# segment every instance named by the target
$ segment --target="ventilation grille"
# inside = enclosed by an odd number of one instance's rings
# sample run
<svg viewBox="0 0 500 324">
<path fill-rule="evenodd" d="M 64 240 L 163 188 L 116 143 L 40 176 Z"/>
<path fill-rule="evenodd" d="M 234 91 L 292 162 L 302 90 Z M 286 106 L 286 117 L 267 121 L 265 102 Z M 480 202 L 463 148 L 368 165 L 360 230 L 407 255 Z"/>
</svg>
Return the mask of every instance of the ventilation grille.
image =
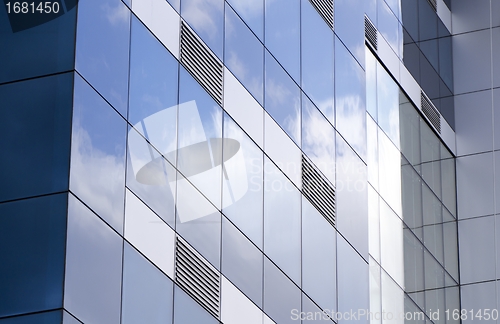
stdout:
<svg viewBox="0 0 500 324">
<path fill-rule="evenodd" d="M 197 80 L 218 103 L 222 105 L 223 87 L 223 65 L 218 59 L 196 35 L 187 25 L 184 21 L 181 25 L 181 38 L 180 61 L 184 66 Z"/>
<path fill-rule="evenodd" d="M 428 0 L 429 3 L 435 12 L 437 12 L 437 0 Z"/>
<path fill-rule="evenodd" d="M 336 227 L 335 196 L 335 190 L 323 177 L 308 160 L 303 154 L 302 159 L 302 190 L 304 195 L 311 203 L 325 218 L 332 226 Z"/>
<path fill-rule="evenodd" d="M 220 310 L 220 276 L 218 272 L 205 262 L 197 252 L 193 250 L 181 239 L 177 236 L 176 245 L 176 260 L 175 277 L 176 283 L 211 314 L 218 319 Z"/>
<path fill-rule="evenodd" d="M 310 0 L 310 1 L 313 6 L 328 25 L 331 29 L 334 29 L 334 0 Z"/>
<path fill-rule="evenodd" d="M 368 41 L 373 47 L 376 51 L 378 49 L 377 30 L 376 28 L 366 15 L 365 18 L 365 37 Z"/>
<path fill-rule="evenodd" d="M 437 109 L 436 109 L 432 103 L 422 91 L 421 94 L 421 107 L 423 112 L 438 132 L 441 133 L 441 121 L 440 114 Z"/>
</svg>

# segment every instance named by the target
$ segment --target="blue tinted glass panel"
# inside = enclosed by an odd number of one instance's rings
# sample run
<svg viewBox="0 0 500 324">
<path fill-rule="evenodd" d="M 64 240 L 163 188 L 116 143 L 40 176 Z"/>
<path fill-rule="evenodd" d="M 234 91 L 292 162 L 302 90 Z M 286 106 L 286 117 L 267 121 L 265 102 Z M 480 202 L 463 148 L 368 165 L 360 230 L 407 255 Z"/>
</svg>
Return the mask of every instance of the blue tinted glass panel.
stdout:
<svg viewBox="0 0 500 324">
<path fill-rule="evenodd" d="M 419 45 L 420 49 L 427 59 L 431 64 L 436 71 L 439 71 L 439 65 L 438 44 L 438 39 L 432 39 L 434 40 L 429 40 L 420 42 Z M 451 62 L 451 55 L 449 58 Z"/>
<path fill-rule="evenodd" d="M 212 316 L 199 304 L 175 284 L 174 299 L 174 324 L 199 323 L 208 324 L 212 324 L 220 323 Z"/>
<path fill-rule="evenodd" d="M 57 324 L 61 323 L 62 319 L 62 311 L 58 310 L 59 311 L 53 311 L 36 314 L 22 316 L 18 316 L 1 320 L 0 321 L 1 324 Z"/>
<path fill-rule="evenodd" d="M 2 62 L 2 69 L 0 69 L 0 83 L 48 74 L 71 70 L 74 66 L 74 51 L 76 20 L 76 7 L 65 13 L 62 7 L 59 14 L 13 14 L 13 6 L 15 2 L 10 1 L 12 14 L 7 14 L 7 7 L 2 4 L 0 12 L 0 43 L 4 44 L 0 53 L 0 62 Z"/>
<path fill-rule="evenodd" d="M 343 43 L 362 66 L 364 66 L 364 51 L 365 43 L 364 18 L 365 6 L 371 4 L 365 0 L 335 0 L 335 32 Z M 335 45 L 337 49 L 339 47 Z"/>
<path fill-rule="evenodd" d="M 365 74 L 361 67 L 338 39 L 336 37 L 335 65 L 336 63 L 335 76 L 335 86 L 336 92 L 335 96 L 336 116 L 336 127 L 339 132 L 361 157 L 364 158 L 366 154 L 366 121 L 365 100 L 366 96 L 365 79 Z M 365 53 L 363 47 L 363 58 Z"/>
<path fill-rule="evenodd" d="M 179 13 L 180 11 L 180 4 L 181 0 L 167 0 L 174 9 Z M 130 1 L 132 0 L 128 0 Z"/>
<path fill-rule="evenodd" d="M 438 34 L 437 31 L 438 27 L 437 22 L 437 14 L 432 8 L 430 4 L 427 0 L 418 0 L 419 29 L 419 36 L 418 41 L 422 41 L 437 38 Z"/>
<path fill-rule="evenodd" d="M 333 65 L 334 35 L 332 31 L 317 12 L 312 6 L 309 1 L 302 1 L 302 14 L 301 12 L 302 25 L 302 88 L 308 96 L 328 119 L 334 125 L 334 74 Z"/>
<path fill-rule="evenodd" d="M 262 106 L 263 102 L 263 82 L 264 48 L 262 44 L 241 20 L 230 7 L 226 5 L 226 20 L 225 47 L 224 60 L 226 65 L 229 69 L 259 102 Z"/>
<path fill-rule="evenodd" d="M 449 89 L 453 90 L 453 77 L 452 42 L 451 37 L 443 37 L 438 39 L 439 45 L 439 72 L 440 76 L 446 84 Z"/>
<path fill-rule="evenodd" d="M 168 157 L 171 163 L 175 165 L 175 155 L 169 154 L 176 149 L 177 145 L 176 123 L 177 117 L 178 71 L 178 62 L 147 29 L 140 21 L 133 17 L 132 19 L 130 88 L 128 120 L 154 146 L 163 154 Z"/>
<path fill-rule="evenodd" d="M 381 128 L 398 148 L 400 147 L 400 136 L 399 132 L 400 128 L 399 121 L 399 98 L 400 92 L 398 84 L 396 83 L 382 65 L 377 63 L 377 97 L 378 119 L 378 123 Z"/>
<path fill-rule="evenodd" d="M 366 80 L 366 110 L 376 122 L 377 120 L 377 67 L 377 60 L 368 47 L 366 47 L 366 60 L 365 64 Z"/>
<path fill-rule="evenodd" d="M 78 21 L 76 55 L 76 68 L 83 76 L 122 115 L 126 116 L 128 93 L 129 55 L 130 21 L 130 11 L 121 0 L 89 0 L 80 2 L 78 8 Z"/>
<path fill-rule="evenodd" d="M 68 217 L 64 298 L 64 307 L 73 315 L 85 323 L 118 323 L 120 319 L 122 272 L 123 239 L 105 223 L 72 195 L 70 194 L 68 204 Z"/>
<path fill-rule="evenodd" d="M 418 12 L 418 0 L 407 0 L 405 1 L 401 1 L 402 21 L 405 29 L 414 40 L 418 40 L 419 39 Z"/>
<path fill-rule="evenodd" d="M 125 171 L 126 123 L 124 119 L 101 98 L 80 76 L 75 75 L 75 85 L 71 157 L 70 189 L 93 210 L 121 234 L 123 230 Z"/>
<path fill-rule="evenodd" d="M 223 148 L 224 171 L 223 184 L 223 207 L 222 212 L 229 219 L 255 244 L 261 249 L 263 245 L 263 153 L 260 149 L 241 129 L 226 113 L 224 116 L 224 138 L 225 140 Z"/>
<path fill-rule="evenodd" d="M 14 315 L 18 314 L 62 307 L 64 266 L 66 231 L 66 216 L 67 194 L 60 194 L 0 204 L 0 244 L 2 252 L 2 260 L 0 267 L 0 316 Z"/>
<path fill-rule="evenodd" d="M 173 283 L 168 277 L 155 267 L 132 247 L 125 242 L 124 253 L 123 285 L 122 318 L 122 324 L 148 323 L 153 324 L 167 324 L 172 322 L 173 294 Z"/>
<path fill-rule="evenodd" d="M 270 54 L 266 50 L 266 86 L 265 109 L 295 142 L 300 147 L 300 92 L 299 88 L 295 83 Z"/>
<path fill-rule="evenodd" d="M 229 0 L 227 1 L 236 12 L 245 22 L 257 37 L 263 42 L 264 30 L 264 0 Z"/>
<path fill-rule="evenodd" d="M 222 60 L 223 40 L 224 6 L 224 0 L 181 0 L 181 15 L 186 21 L 217 56 Z"/>
<path fill-rule="evenodd" d="M 269 50 L 277 59 L 294 80 L 299 81 L 300 73 L 300 4 L 299 0 L 267 0 L 265 11 L 265 42 L 266 46 Z"/>
<path fill-rule="evenodd" d="M 2 147 L 2 156 L 7 157 L 0 160 L 0 176 L 2 183 L 0 190 L 0 201 L 67 190 L 68 186 L 72 99 L 73 73 L 59 75 L 4 85 L 0 87 L 0 101 L 2 105 L 0 112 L 0 118 L 4 124 L 0 131 L 0 147 Z"/>
<path fill-rule="evenodd" d="M 400 25 L 397 18 L 386 3 L 382 0 L 378 1 L 378 30 L 389 44 L 395 53 L 399 56 L 400 48 L 399 43 L 400 37 L 399 33 Z"/>
<path fill-rule="evenodd" d="M 262 284 L 263 254 L 232 224 L 224 217 L 222 227 L 222 273 L 236 286 L 256 304 L 260 307 L 262 306 Z"/>
</svg>

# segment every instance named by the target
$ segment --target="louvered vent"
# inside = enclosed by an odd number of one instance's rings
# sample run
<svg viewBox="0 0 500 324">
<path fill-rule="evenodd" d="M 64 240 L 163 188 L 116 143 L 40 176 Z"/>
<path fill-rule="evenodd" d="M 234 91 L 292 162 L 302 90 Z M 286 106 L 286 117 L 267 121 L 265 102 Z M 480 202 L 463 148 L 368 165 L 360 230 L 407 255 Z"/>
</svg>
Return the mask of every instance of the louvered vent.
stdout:
<svg viewBox="0 0 500 324">
<path fill-rule="evenodd" d="M 180 61 L 184 66 L 197 80 L 218 103 L 222 105 L 223 87 L 223 65 L 218 59 L 187 25 L 184 21 L 181 25 L 181 38 Z"/>
<path fill-rule="evenodd" d="M 310 0 L 310 1 L 313 6 L 328 25 L 331 29 L 334 29 L 334 0 Z"/>
<path fill-rule="evenodd" d="M 176 283 L 211 314 L 218 319 L 220 310 L 220 276 L 218 271 L 204 261 L 202 257 L 187 244 L 181 238 L 177 237 L 176 244 L 176 260 L 175 277 Z"/>
<path fill-rule="evenodd" d="M 428 1 L 433 9 L 433 10 L 437 12 L 437 0 L 428 0 Z"/>
<path fill-rule="evenodd" d="M 336 226 L 335 190 L 323 177 L 320 172 L 316 170 L 315 166 L 303 155 L 302 158 L 302 190 L 304 195 L 311 203 L 325 218 L 332 226 Z"/>
<path fill-rule="evenodd" d="M 441 121 L 440 114 L 437 109 L 436 109 L 432 103 L 422 91 L 421 94 L 421 107 L 423 112 L 438 132 L 441 133 Z"/>
<path fill-rule="evenodd" d="M 367 16 L 365 16 L 365 37 L 368 41 L 373 47 L 376 51 L 378 48 L 377 46 L 378 42 L 377 30 L 376 28 Z"/>
</svg>

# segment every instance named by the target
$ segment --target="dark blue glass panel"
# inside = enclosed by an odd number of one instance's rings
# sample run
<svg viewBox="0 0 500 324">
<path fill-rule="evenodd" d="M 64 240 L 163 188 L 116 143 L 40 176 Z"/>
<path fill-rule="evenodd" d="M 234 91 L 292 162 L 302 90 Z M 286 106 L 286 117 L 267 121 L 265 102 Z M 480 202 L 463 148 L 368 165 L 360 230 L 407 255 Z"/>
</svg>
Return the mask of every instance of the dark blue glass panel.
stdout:
<svg viewBox="0 0 500 324">
<path fill-rule="evenodd" d="M 359 155 L 364 159 L 366 154 L 366 117 L 365 100 L 366 96 L 365 79 L 365 73 L 361 67 L 338 39 L 336 37 L 335 54 L 335 90 L 336 128 L 340 133 Z M 363 47 L 363 58 L 365 53 Z"/>
<path fill-rule="evenodd" d="M 124 252 L 123 286 L 122 307 L 122 324 L 134 324 L 138 323 L 159 324 L 167 324 L 172 322 L 173 300 L 173 283 L 168 277 L 155 267 L 127 243 L 125 243 Z"/>
<path fill-rule="evenodd" d="M 70 190 L 76 195 L 101 217 L 120 233 L 123 232 L 125 172 L 126 121 L 101 98 L 77 73 L 75 79 L 75 86 L 71 157 Z"/>
<path fill-rule="evenodd" d="M 229 0 L 227 1 L 236 12 L 257 36 L 263 42 L 264 32 L 264 0 Z"/>
<path fill-rule="evenodd" d="M 226 5 L 226 24 L 224 61 L 229 69 L 259 102 L 262 106 L 263 100 L 264 48 L 262 44 L 241 20 L 230 7 Z"/>
<path fill-rule="evenodd" d="M 62 320 L 62 311 L 58 310 L 59 311 L 53 311 L 36 314 L 22 316 L 18 316 L 10 318 L 0 320 L 0 324 L 60 324 Z"/>
<path fill-rule="evenodd" d="M 176 143 L 177 137 L 176 131 L 177 113 L 178 76 L 178 62 L 135 16 L 132 19 L 130 89 L 128 120 L 150 143 L 169 158 L 171 163 L 175 164 L 175 155 L 168 155 L 178 147 Z"/>
<path fill-rule="evenodd" d="M 299 147 L 301 143 L 300 138 L 301 113 L 300 98 L 300 90 L 297 85 L 281 67 L 271 55 L 266 50 L 266 82 L 265 109 L 270 115 L 285 131 L 295 142 Z"/>
<path fill-rule="evenodd" d="M 404 27 L 411 37 L 415 40 L 419 40 L 418 11 L 418 0 L 405 0 L 401 2 L 402 16 L 402 22 Z"/>
<path fill-rule="evenodd" d="M 334 35 L 332 31 L 317 12 L 312 6 L 309 1 L 302 1 L 302 12 L 301 12 L 302 26 L 302 89 L 328 119 L 334 125 L 334 55 Z"/>
<path fill-rule="evenodd" d="M 439 63 L 440 59 L 438 53 L 438 39 L 434 39 L 425 41 L 419 43 L 419 46 L 422 52 L 433 67 L 436 71 L 439 71 Z M 450 62 L 451 60 L 451 55 L 450 57 Z M 450 44 L 451 46 L 451 41 Z"/>
<path fill-rule="evenodd" d="M 262 282 L 263 260 L 263 254 L 233 225 L 223 216 L 222 233 L 222 272 L 226 277 L 255 303 L 260 307 L 262 306 Z"/>
<path fill-rule="evenodd" d="M 61 191 L 68 189 L 70 142 L 73 83 L 73 73 L 65 74 L 4 85 L 0 87 L 0 101 L 2 105 L 0 112 L 0 119 L 4 124 L 0 131 L 0 145 L 3 157 L 0 163 L 0 177 L 2 184 L 0 188 L 0 201 Z"/>
<path fill-rule="evenodd" d="M 365 6 L 370 4 L 365 0 L 335 0 L 335 32 L 343 43 L 362 66 L 364 66 L 364 57 L 365 53 L 364 51 L 365 43 L 364 18 Z"/>
<path fill-rule="evenodd" d="M 420 82 L 420 50 L 417 45 L 405 30 L 403 30 L 404 35 L 403 54 L 403 61 L 405 66 L 417 82 Z"/>
<path fill-rule="evenodd" d="M 204 308 L 188 295 L 180 288 L 175 284 L 174 299 L 174 324 L 200 323 L 207 324 L 214 324 L 219 323 L 216 319 L 209 314 Z"/>
<path fill-rule="evenodd" d="M 424 55 L 423 53 L 420 53 L 420 84 L 422 88 L 426 94 L 430 99 L 434 99 L 439 97 L 439 87 L 440 79 L 438 74 Z"/>
<path fill-rule="evenodd" d="M 299 82 L 300 78 L 300 4 L 299 0 L 267 0 L 265 10 L 265 41 L 266 47 L 276 58 L 285 69 L 291 75 L 293 79 Z"/>
<path fill-rule="evenodd" d="M 182 0 L 181 5 L 181 15 L 186 21 L 217 56 L 222 60 L 223 44 L 224 3 L 224 0 Z"/>
<path fill-rule="evenodd" d="M 62 6 L 58 15 L 46 14 L 30 14 L 28 18 L 22 14 L 11 13 L 9 18 L 3 1 L 0 11 L 0 43 L 2 47 L 0 54 L 0 61 L 2 65 L 0 72 L 0 83 L 65 71 L 72 70 L 74 66 L 74 51 L 76 20 L 76 10 L 75 8 L 64 14 Z M 11 1 L 11 10 L 13 10 L 14 1 Z M 23 20 L 15 23 L 19 18 Z"/>
<path fill-rule="evenodd" d="M 438 20 L 436 12 L 432 9 L 430 3 L 426 0 L 419 0 L 418 3 L 419 27 L 419 37 L 418 41 L 422 41 L 437 38 L 438 35 L 437 30 L 438 29 L 437 20 Z"/>
<path fill-rule="evenodd" d="M 88 0 L 79 2 L 76 55 L 76 68 L 91 85 L 108 101 L 121 114 L 126 117 L 128 93 L 129 55 L 130 23 L 130 11 L 121 0 Z"/>
<path fill-rule="evenodd" d="M 452 40 L 451 36 L 449 37 L 443 37 L 438 39 L 439 45 L 439 74 L 442 79 L 446 84 L 449 89 L 453 90 L 453 70 L 452 47 Z"/>
<path fill-rule="evenodd" d="M 60 194 L 0 204 L 0 252 L 2 259 L 0 267 L 0 316 L 14 315 L 18 314 L 62 307 L 64 266 L 66 231 L 66 216 L 67 194 Z"/>
</svg>

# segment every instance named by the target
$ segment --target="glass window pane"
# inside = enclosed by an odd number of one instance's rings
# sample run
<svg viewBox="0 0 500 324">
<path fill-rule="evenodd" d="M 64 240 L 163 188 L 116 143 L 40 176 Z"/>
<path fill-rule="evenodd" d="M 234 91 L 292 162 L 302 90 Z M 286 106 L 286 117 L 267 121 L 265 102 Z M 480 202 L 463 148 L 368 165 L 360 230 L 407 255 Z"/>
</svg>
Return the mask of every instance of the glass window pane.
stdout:
<svg viewBox="0 0 500 324">
<path fill-rule="evenodd" d="M 342 138 L 337 134 L 336 139 L 336 163 L 337 167 L 336 184 L 337 227 L 340 233 L 342 233 L 363 257 L 368 261 L 368 212 L 367 208 L 368 204 L 367 189 L 367 170 L 366 166 L 352 150 Z"/>
<path fill-rule="evenodd" d="M 81 322 L 79 321 L 73 316 L 66 311 L 63 311 L 63 317 L 62 324 L 80 324 Z"/>
<path fill-rule="evenodd" d="M 0 324 L 48 324 L 61 323 L 62 319 L 62 312 L 59 310 L 53 311 L 36 314 L 27 315 L 23 316 L 18 316 L 10 318 L 0 320 Z"/>
<path fill-rule="evenodd" d="M 370 186 L 368 186 L 368 207 L 369 229 L 369 253 L 371 257 L 375 260 L 380 263 L 380 218 L 379 197 L 377 192 Z"/>
<path fill-rule="evenodd" d="M 444 287 L 445 285 L 445 275 L 444 270 L 438 262 L 432 255 L 428 250 L 424 249 L 424 261 L 425 283 L 425 288 L 426 290 Z"/>
<path fill-rule="evenodd" d="M 133 192 L 143 201 L 171 227 L 174 228 L 175 210 L 174 201 L 176 173 L 174 168 L 133 128 L 129 127 L 128 134 L 127 176 L 126 181 L 127 188 Z"/>
<path fill-rule="evenodd" d="M 221 208 L 222 144 L 222 109 L 189 73 L 181 67 L 180 80 L 180 100 L 178 122 L 178 140 L 177 163 L 178 170 L 212 202 L 217 208 Z"/>
<path fill-rule="evenodd" d="M 303 95 L 302 108 L 302 150 L 328 179 L 331 183 L 335 184 L 335 131 L 333 127 L 311 102 L 307 97 Z"/>
<path fill-rule="evenodd" d="M 378 118 L 378 124 L 381 128 L 398 148 L 400 147 L 400 137 L 399 106 L 400 92 L 399 87 L 389 74 L 381 64 L 377 64 L 377 96 Z"/>
<path fill-rule="evenodd" d="M 220 270 L 221 230 L 221 214 L 190 182 L 179 173 L 177 174 L 176 231 L 215 267 Z"/>
<path fill-rule="evenodd" d="M 444 262 L 445 268 L 451 275 L 454 279 L 458 281 L 458 264 L 458 243 L 457 222 L 448 222 L 443 224 L 444 238 Z"/>
<path fill-rule="evenodd" d="M 68 189 L 69 164 L 73 81 L 73 73 L 59 75 L 20 82 L 0 86 L 0 101 L 2 105 L 0 112 L 0 118 L 3 122 L 0 132 L 0 145 L 4 157 L 1 161 L 0 176 L 3 184 L 0 188 L 0 201 L 63 191 Z"/>
<path fill-rule="evenodd" d="M 75 75 L 75 85 L 71 155 L 70 189 L 95 212 L 120 233 L 124 232 L 123 227 L 125 172 L 126 121 L 112 109 L 81 77 Z"/>
<path fill-rule="evenodd" d="M 209 324 L 213 324 L 220 323 L 212 316 L 198 303 L 188 295 L 180 288 L 176 285 L 174 285 L 174 324 L 198 323 Z"/>
<path fill-rule="evenodd" d="M 173 294 L 173 282 L 150 263 L 133 248 L 127 243 L 125 243 L 124 250 L 122 318 L 121 323 L 126 324 L 146 323 L 155 324 L 167 324 L 172 322 Z"/>
<path fill-rule="evenodd" d="M 178 62 L 155 38 L 140 21 L 133 17 L 132 21 L 130 86 L 130 93 L 128 119 L 132 125 L 138 125 L 134 127 L 154 146 L 168 158 L 171 163 L 175 164 L 175 155 L 171 154 L 177 147 L 177 136 L 176 132 L 177 112 L 178 78 Z"/>
<path fill-rule="evenodd" d="M 336 310 L 336 231 L 316 209 L 303 196 L 302 204 L 302 289 L 323 309 Z"/>
<path fill-rule="evenodd" d="M 408 100 L 405 96 L 401 99 L 399 107 L 400 107 L 400 146 L 401 151 L 404 156 L 410 163 L 410 164 L 420 172 L 421 157 L 420 148 L 421 150 L 420 137 L 420 118 L 418 112 Z"/>
<path fill-rule="evenodd" d="M 323 312 L 321 308 L 320 308 L 306 295 L 302 293 L 302 305 L 303 319 L 302 323 L 313 324 L 324 324 L 325 321 L 331 320 L 331 309 L 327 311 Z M 295 312 L 291 314 L 292 320 L 300 316 Z M 333 322 L 325 322 L 327 323 L 331 323 Z"/>
<path fill-rule="evenodd" d="M 424 249 L 422 244 L 409 229 L 404 229 L 404 263 L 405 291 L 410 294 L 414 292 L 421 291 L 425 288 L 424 281 Z"/>
<path fill-rule="evenodd" d="M 223 181 L 223 207 L 222 212 L 255 244 L 261 249 L 263 249 L 263 153 L 226 113 L 224 116 L 224 133 L 223 158 L 224 162 L 223 169 L 224 174 Z"/>
<path fill-rule="evenodd" d="M 335 48 L 335 60 L 336 64 L 335 73 L 335 85 L 336 129 L 346 140 L 362 158 L 365 158 L 366 152 L 366 117 L 365 102 L 366 92 L 364 71 L 340 41 L 336 37 Z M 350 0 L 348 1 L 354 3 L 355 1 Z"/>
<path fill-rule="evenodd" d="M 60 194 L 0 204 L 0 244 L 2 252 L 2 261 L 0 265 L 0 316 L 5 316 L 56 308 L 62 307 L 66 228 L 66 216 L 67 194 Z"/>
<path fill-rule="evenodd" d="M 225 276 L 257 305 L 262 308 L 262 284 L 263 254 L 232 224 L 223 216 L 222 227 L 222 274 Z"/>
<path fill-rule="evenodd" d="M 224 0 L 181 0 L 181 15 L 217 56 L 222 60 L 223 39 L 224 7 Z"/>
<path fill-rule="evenodd" d="M 381 273 L 380 265 L 376 262 L 375 262 L 373 258 L 370 258 L 369 263 L 369 279 L 370 301 L 370 310 L 373 314 L 381 313 L 382 309 L 381 283 L 381 276 L 380 271 Z M 370 323 L 375 324 L 381 324 L 381 316 L 377 317 L 373 316 L 371 320 L 370 318 Z"/>
<path fill-rule="evenodd" d="M 424 245 L 437 260 L 444 266 L 444 241 L 443 224 L 435 224 L 433 225 L 427 225 L 423 227 L 424 233 Z"/>
<path fill-rule="evenodd" d="M 366 84 L 366 110 L 376 122 L 377 120 L 377 67 L 378 63 L 377 60 L 369 48 L 370 47 L 365 47 L 366 56 L 365 54 L 366 62 L 365 61 Z"/>
<path fill-rule="evenodd" d="M 404 285 L 404 260 L 403 237 L 403 224 L 401 220 L 382 199 L 380 202 L 380 226 L 381 248 L 381 265 L 390 276 L 395 280 L 397 284 L 403 287 Z"/>
<path fill-rule="evenodd" d="M 368 181 L 377 191 L 379 188 L 379 176 L 378 153 L 378 127 L 374 120 L 367 114 L 367 176 Z"/>
<path fill-rule="evenodd" d="M 296 282 L 300 282 L 300 263 L 301 246 L 300 239 L 301 231 L 300 227 L 301 211 L 300 205 L 301 201 L 301 194 L 293 185 L 270 160 L 266 158 L 264 170 L 264 252 Z"/>
<path fill-rule="evenodd" d="M 2 69 L 0 69 L 0 83 L 55 73 L 72 70 L 74 66 L 74 52 L 76 21 L 76 8 L 71 8 L 66 4 L 68 10 L 65 14 L 62 5 L 59 14 L 16 14 L 12 11 L 8 16 L 6 10 L 2 10 L 2 19 L 0 19 L 0 43 L 4 45 L 0 54 L 0 62 L 2 62 Z M 53 1 L 59 4 L 63 1 Z M 15 3 L 11 2 L 11 7 Z"/>
<path fill-rule="evenodd" d="M 222 275 L 221 280 L 222 291 L 221 294 L 221 303 L 220 320 L 225 324 L 262 324 L 263 320 L 263 315 L 262 310 L 258 307 L 249 299 L 236 287 Z M 260 272 L 261 280 L 262 281 L 262 261 L 261 263 L 261 268 Z M 262 283 L 259 286 L 260 286 L 262 292 Z"/>
<path fill-rule="evenodd" d="M 80 2 L 78 8 L 78 21 L 76 55 L 76 68 L 83 76 L 122 116 L 126 116 L 128 93 L 129 55 L 130 23 L 130 12 L 124 3 L 118 0 L 92 0 Z"/>
<path fill-rule="evenodd" d="M 301 112 L 300 101 L 300 89 L 296 84 L 269 53 L 266 50 L 266 71 L 265 69 L 266 78 L 265 109 L 269 114 L 285 131 L 295 142 L 300 147 L 300 126 L 301 120 L 300 116 Z"/>
<path fill-rule="evenodd" d="M 300 0 L 266 0 L 265 15 L 265 41 L 266 47 L 280 63 L 297 83 L 300 79 Z"/>
<path fill-rule="evenodd" d="M 301 293 L 298 287 L 294 285 L 292 281 L 287 278 L 270 260 L 264 257 L 264 311 L 273 319 L 275 323 L 285 323 L 293 324 L 298 322 L 292 319 L 291 312 L 295 309 L 300 312 L 301 306 Z"/>
<path fill-rule="evenodd" d="M 381 271 L 382 295 L 382 312 L 388 314 L 390 313 L 395 317 L 391 320 L 389 316 L 382 322 L 386 323 L 390 323 L 399 324 L 403 322 L 401 319 L 395 318 L 400 314 L 404 314 L 404 291 L 398 285 L 385 271 Z"/>
<path fill-rule="evenodd" d="M 400 43 L 402 44 L 400 33 L 401 26 L 398 19 L 388 6 L 384 0 L 378 0 L 378 29 L 381 35 L 382 35 L 393 50 L 399 57 L 400 54 Z M 396 0 L 395 2 L 400 2 Z"/>
<path fill-rule="evenodd" d="M 302 39 L 301 43 L 302 49 L 302 88 L 316 105 L 332 124 L 334 124 L 334 68 L 333 64 L 334 42 L 334 35 L 332 31 L 313 7 L 309 1 L 302 1 L 302 10 L 301 14 L 302 24 Z"/>
<path fill-rule="evenodd" d="M 365 11 L 365 7 L 370 7 L 370 2 L 365 0 L 335 0 L 335 32 L 347 48 L 362 66 L 364 66 L 365 46 L 364 15 Z M 343 63 L 339 64 L 336 57 L 336 67 L 340 67 Z M 336 43 L 336 49 L 339 48 Z M 375 17 L 369 17 L 373 19 Z"/>
<path fill-rule="evenodd" d="M 432 8 L 430 4 L 425 0 L 418 0 L 418 6 L 419 28 L 419 41 L 437 38 L 437 17 L 436 13 Z"/>
<path fill-rule="evenodd" d="M 379 129 L 378 135 L 379 151 L 379 176 L 380 194 L 393 210 L 400 216 L 402 211 L 401 200 L 401 154 L 397 148 L 384 133 Z"/>
<path fill-rule="evenodd" d="M 263 42 L 264 24 L 264 0 L 228 0 L 228 2 L 231 6 L 245 22 L 259 39 Z"/>
<path fill-rule="evenodd" d="M 122 251 L 123 239 L 99 218 L 73 196 L 70 194 L 68 205 L 68 222 L 66 254 L 65 287 L 64 285 L 64 306 L 68 311 L 85 323 L 116 323 L 120 321 L 122 258 Z"/>
<path fill-rule="evenodd" d="M 407 162 L 405 158 L 401 168 L 402 192 L 402 203 L 403 219 L 406 225 L 416 236 L 423 240 L 423 233 L 422 229 L 423 223 L 422 200 L 422 181 L 420 177 L 412 167 Z"/>
<path fill-rule="evenodd" d="M 225 51 L 224 55 L 226 65 L 231 71 L 258 101 L 262 106 L 263 100 L 264 48 L 262 44 L 241 20 L 228 5 L 226 8 L 226 14 Z"/>
</svg>

